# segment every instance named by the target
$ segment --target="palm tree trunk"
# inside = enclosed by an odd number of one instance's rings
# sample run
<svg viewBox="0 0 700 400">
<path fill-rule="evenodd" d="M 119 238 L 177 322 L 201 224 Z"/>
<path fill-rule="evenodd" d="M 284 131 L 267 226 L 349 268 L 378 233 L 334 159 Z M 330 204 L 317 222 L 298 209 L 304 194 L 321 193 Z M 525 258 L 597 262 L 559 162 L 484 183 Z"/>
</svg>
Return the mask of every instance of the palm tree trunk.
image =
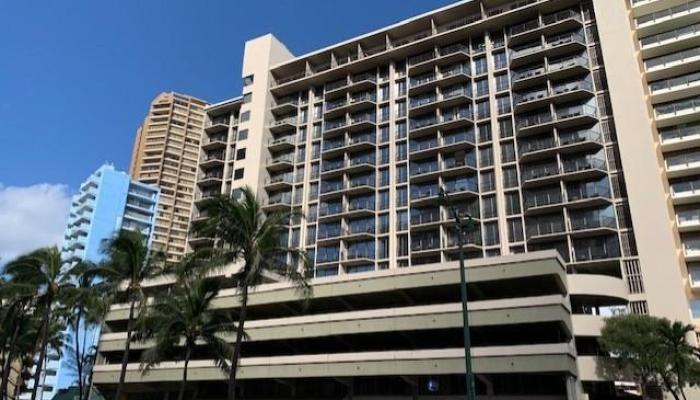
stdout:
<svg viewBox="0 0 700 400">
<path fill-rule="evenodd" d="M 75 323 L 74 332 L 75 340 L 74 348 L 76 360 L 76 365 L 78 381 L 77 381 L 79 393 L 79 399 L 83 400 L 84 386 L 82 367 L 83 367 L 83 357 L 81 356 L 79 335 L 80 321 L 82 317 L 82 307 L 78 306 L 78 314 Z"/>
<path fill-rule="evenodd" d="M 177 400 L 183 400 L 184 396 L 184 393 L 187 381 L 188 364 L 191 356 L 191 346 L 188 345 L 186 349 L 186 353 L 185 353 L 183 373 Z"/>
<path fill-rule="evenodd" d="M 131 337 L 132 335 L 134 314 L 135 302 L 136 301 L 132 300 L 130 306 L 129 316 L 127 324 L 127 338 L 124 351 L 122 358 L 122 362 L 119 380 L 115 396 L 115 400 L 121 400 L 121 396 L 123 389 L 125 378 L 127 365 L 128 361 Z"/>
<path fill-rule="evenodd" d="M 36 400 L 37 393 L 40 385 L 40 380 L 45 359 L 47 355 L 47 349 L 49 332 L 50 312 L 52 301 L 48 301 L 45 307 L 43 318 L 42 327 L 42 331 L 40 353 L 34 376 L 34 386 L 32 391 L 31 400 Z"/>
<path fill-rule="evenodd" d="M 236 342 L 231 362 L 231 366 L 229 378 L 228 396 L 228 400 L 235 400 L 236 398 L 235 392 L 236 382 L 236 376 L 243 338 L 244 329 L 244 325 L 246 317 L 248 296 L 248 286 L 244 283 L 242 290 L 242 296 L 236 335 Z"/>
<path fill-rule="evenodd" d="M 3 369 L 2 380 L 0 384 L 0 395 L 4 398 L 8 398 L 7 388 L 9 380 L 9 375 L 14 357 L 15 353 L 14 350 L 17 339 L 19 335 L 19 331 L 22 321 L 16 321 L 15 326 L 12 337 L 9 343 L 9 348 L 6 357 L 4 361 Z"/>
</svg>

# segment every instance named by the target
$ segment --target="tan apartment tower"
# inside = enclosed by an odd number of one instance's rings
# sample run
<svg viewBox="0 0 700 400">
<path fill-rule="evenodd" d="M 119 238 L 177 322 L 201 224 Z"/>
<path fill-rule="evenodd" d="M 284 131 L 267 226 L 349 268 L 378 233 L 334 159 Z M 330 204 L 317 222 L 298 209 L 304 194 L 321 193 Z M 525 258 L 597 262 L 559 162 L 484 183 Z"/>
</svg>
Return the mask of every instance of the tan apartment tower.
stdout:
<svg viewBox="0 0 700 400">
<path fill-rule="evenodd" d="M 152 102 L 147 116 L 137 131 L 130 168 L 130 175 L 140 181 L 158 186 L 161 190 L 161 200 L 158 210 L 153 238 L 153 249 L 165 252 L 168 262 L 175 262 L 181 259 L 185 252 L 192 205 L 193 200 L 199 149 L 203 126 L 205 101 L 186 95 L 171 92 L 159 94 Z"/>
</svg>

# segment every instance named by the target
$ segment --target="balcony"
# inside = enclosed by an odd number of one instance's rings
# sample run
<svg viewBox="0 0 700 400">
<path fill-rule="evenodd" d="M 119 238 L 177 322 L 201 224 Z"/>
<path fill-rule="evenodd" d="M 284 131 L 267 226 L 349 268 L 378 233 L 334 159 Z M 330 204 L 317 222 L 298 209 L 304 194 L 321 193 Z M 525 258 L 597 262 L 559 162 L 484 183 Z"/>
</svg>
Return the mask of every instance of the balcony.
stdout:
<svg viewBox="0 0 700 400">
<path fill-rule="evenodd" d="M 693 262 L 700 261 L 700 240 L 696 237 L 689 237 L 687 238 L 683 238 L 682 242 L 684 254 L 686 261 Z"/>
<path fill-rule="evenodd" d="M 288 211 L 292 204 L 292 196 L 291 192 L 286 192 L 284 193 L 278 194 L 270 196 L 263 204 L 263 209 L 267 212 L 281 212 Z"/>
<path fill-rule="evenodd" d="M 200 174 L 196 183 L 200 186 L 208 186 L 217 184 L 221 184 L 223 180 L 223 171 L 211 171 L 213 172 L 208 172 L 204 174 Z"/>
<path fill-rule="evenodd" d="M 570 218 L 570 226 L 572 237 L 584 237 L 594 235 L 598 235 L 602 233 L 611 233 L 616 231 L 617 227 L 616 221 L 614 217 L 597 214 L 593 213 L 585 212 L 578 216 L 573 213 Z"/>
<path fill-rule="evenodd" d="M 577 32 L 560 34 L 548 37 L 545 43 L 536 43 L 523 46 L 511 50 L 510 54 L 511 64 L 511 68 L 531 63 L 537 61 L 545 56 L 550 57 L 555 57 L 572 51 L 576 49 L 584 50 L 586 46 L 585 38 L 582 32 Z"/>
<path fill-rule="evenodd" d="M 212 153 L 204 155 L 200 162 L 200 166 L 206 168 L 210 168 L 216 166 L 223 166 L 225 158 L 225 155 L 222 151 L 217 153 Z"/>
<path fill-rule="evenodd" d="M 206 190 L 208 191 L 204 191 L 196 193 L 195 198 L 195 202 L 206 202 L 215 198 L 221 195 L 221 191 L 211 190 Z"/>
<path fill-rule="evenodd" d="M 700 209 L 696 208 L 691 209 L 686 209 L 676 210 L 676 220 L 677 226 L 679 231 L 684 233 L 687 232 L 695 232 L 700 231 Z"/>
<path fill-rule="evenodd" d="M 287 154 L 288 155 L 274 157 L 267 160 L 266 165 L 267 168 L 270 172 L 287 170 L 292 169 L 294 164 L 294 156 Z"/>
<path fill-rule="evenodd" d="M 582 105 L 566 106 L 557 108 L 554 116 L 548 111 L 540 112 L 527 115 L 518 115 L 516 119 L 516 128 L 520 136 L 536 134 L 550 131 L 553 126 L 561 129 L 589 123 L 593 123 L 597 121 L 597 111 L 594 106 L 587 104 Z"/>
<path fill-rule="evenodd" d="M 426 237 L 422 237 L 419 239 L 412 238 L 411 243 L 411 253 L 421 253 L 428 252 L 439 251 L 441 246 L 440 241 L 440 236 L 439 231 L 432 234 L 434 235 L 421 235 Z"/>
<path fill-rule="evenodd" d="M 368 224 L 354 224 L 350 222 L 347 228 L 342 229 L 342 239 L 345 241 L 359 241 L 370 240 L 374 238 L 376 232 L 376 228 L 374 223 Z"/>
<path fill-rule="evenodd" d="M 439 191 L 438 184 L 432 185 L 411 185 L 410 197 L 412 206 L 427 203 L 437 203 Z"/>
<path fill-rule="evenodd" d="M 205 137 L 201 144 L 201 148 L 206 151 L 224 148 L 226 147 L 228 140 L 228 134 L 215 134 L 210 136 Z"/>
<path fill-rule="evenodd" d="M 413 118 L 409 119 L 409 125 L 410 135 L 414 137 L 435 134 L 438 129 L 443 130 L 451 130 L 473 124 L 473 112 L 471 108 L 461 108 L 456 111 L 448 111 L 439 117 L 433 115 L 428 117 L 418 118 Z"/>
<path fill-rule="evenodd" d="M 354 132 L 371 129 L 376 127 L 376 114 L 372 113 L 366 113 L 362 114 L 351 115 L 348 119 L 344 117 L 325 122 L 324 127 L 324 137 L 330 137 L 338 135 L 345 131 Z"/>
<path fill-rule="evenodd" d="M 441 222 L 441 213 L 440 208 L 436 208 L 424 210 L 413 208 L 411 211 L 410 221 L 412 230 L 415 228 L 421 227 L 425 228 L 428 227 L 432 227 Z"/>
<path fill-rule="evenodd" d="M 376 148 L 376 135 L 373 133 L 369 134 L 354 135 L 346 140 L 341 138 L 330 140 L 324 140 L 322 148 L 322 156 L 325 158 L 331 158 L 336 157 L 346 152 L 351 154 L 360 151 L 364 151 L 371 150 Z"/>
<path fill-rule="evenodd" d="M 685 176 L 697 175 L 700 171 L 700 151 L 694 151 L 692 152 L 688 152 L 677 154 L 667 156 L 665 160 L 667 175 L 670 178 L 687 177 Z"/>
<path fill-rule="evenodd" d="M 560 189 L 547 190 L 531 193 L 523 193 L 523 198 L 524 202 L 523 207 L 526 214 L 531 215 L 549 212 L 561 209 L 563 206 L 563 197 Z"/>
<path fill-rule="evenodd" d="M 683 74 L 689 74 L 697 71 L 700 63 L 700 47 L 696 47 L 685 50 L 676 52 L 666 55 L 645 60 L 644 64 L 646 71 L 647 81 L 653 81 Z"/>
<path fill-rule="evenodd" d="M 559 240 L 566 236 L 566 227 L 562 217 L 553 219 L 547 218 L 543 221 L 537 221 L 534 223 L 528 223 L 526 226 L 526 236 L 529 241 L 540 241 Z"/>
<path fill-rule="evenodd" d="M 612 202 L 611 197 L 611 190 L 607 181 L 605 180 L 595 182 L 589 182 L 574 184 L 567 187 L 567 208 L 572 209 L 586 208 L 588 207 L 608 205 Z"/>
<path fill-rule="evenodd" d="M 324 117 L 331 118 L 346 113 L 352 113 L 364 109 L 372 108 L 376 107 L 376 94 L 364 92 L 366 93 L 359 93 L 351 95 L 350 99 L 344 98 L 337 99 L 325 102 L 324 113 Z"/>
<path fill-rule="evenodd" d="M 277 138 L 273 138 L 268 141 L 268 149 L 271 151 L 280 151 L 289 150 L 295 148 L 296 142 L 296 135 L 289 135 Z"/>
<path fill-rule="evenodd" d="M 229 127 L 229 120 L 230 120 L 228 116 L 224 117 L 212 118 L 205 128 L 205 132 L 210 134 L 215 133 L 227 131 Z"/>
<path fill-rule="evenodd" d="M 695 115 L 700 112 L 700 96 L 667 103 L 659 104 L 654 107 L 657 125 L 660 128 L 689 122 L 697 120 L 699 116 Z"/>
<path fill-rule="evenodd" d="M 587 156 L 583 157 L 579 157 L 571 159 L 562 159 L 563 169 L 563 179 L 573 179 L 575 180 L 592 178 L 607 174 L 607 168 L 605 160 L 603 159 L 592 156 Z"/>
<path fill-rule="evenodd" d="M 282 133 L 288 131 L 296 129 L 297 120 L 297 116 L 288 117 L 272 121 L 268 127 L 270 132 L 274 134 Z"/>
<path fill-rule="evenodd" d="M 692 46 L 697 46 L 700 42 L 700 24 L 697 23 L 676 29 L 659 33 L 655 35 L 644 37 L 640 39 L 641 49 L 644 58 L 655 57 L 671 51 L 677 51 Z"/>
<path fill-rule="evenodd" d="M 425 95 L 409 98 L 409 113 L 414 115 L 418 113 L 423 113 L 428 111 L 432 111 L 439 107 L 450 107 L 462 104 L 471 99 L 471 92 L 468 86 L 461 86 L 455 90 L 443 91 L 440 95 L 432 94 Z"/>
<path fill-rule="evenodd" d="M 555 13 L 546 15 L 542 17 L 541 22 L 537 19 L 532 20 L 511 27 L 509 34 L 510 38 L 509 43 L 513 45 L 533 40 L 543 34 L 550 35 L 572 30 L 582 25 L 580 13 L 570 9 Z"/>
<path fill-rule="evenodd" d="M 689 0 L 677 6 L 660 10 L 635 18 L 636 26 L 639 36 L 643 37 L 661 32 L 672 30 L 675 27 L 686 25 L 696 21 L 700 15 L 700 1 L 696 0 Z"/>
<path fill-rule="evenodd" d="M 659 129 L 662 151 L 675 151 L 700 146 L 700 123 L 692 123 L 690 124 L 685 124 L 669 128 Z"/>
<path fill-rule="evenodd" d="M 346 78 L 332 82 L 326 85 L 325 94 L 326 99 L 336 98 L 345 95 L 351 91 L 376 90 L 376 84 L 377 78 L 375 73 L 362 73 L 353 76 L 350 80 Z"/>
<path fill-rule="evenodd" d="M 299 104 L 299 99 L 297 95 L 287 96 L 277 99 L 277 101 L 270 103 L 270 109 L 273 115 L 278 116 L 288 115 L 291 113 L 296 112 Z"/>
<path fill-rule="evenodd" d="M 265 179 L 265 189 L 272 191 L 277 191 L 281 189 L 290 189 L 294 182 L 294 175 L 291 173 L 285 173 L 283 174 L 273 175 Z"/>
<path fill-rule="evenodd" d="M 468 149 L 474 147 L 475 139 L 473 130 L 466 130 L 460 132 L 451 134 L 440 138 L 435 137 L 419 140 L 411 140 L 409 143 L 409 153 L 412 159 L 425 158 L 435 156 L 438 152 L 442 151 L 446 153 L 449 152 Z"/>
<path fill-rule="evenodd" d="M 363 250 L 364 251 L 348 249 L 347 252 L 343 252 L 341 255 L 341 263 L 345 266 L 349 266 L 360 265 L 374 262 L 375 256 L 374 252 Z"/>
<path fill-rule="evenodd" d="M 700 95 L 700 72 L 696 72 L 676 77 L 653 82 L 650 83 L 649 86 L 653 102 L 657 103 L 677 100 L 684 97 L 695 96 Z"/>
<path fill-rule="evenodd" d="M 467 45 L 461 44 L 448 45 L 437 50 L 433 50 L 414 56 L 408 58 L 408 67 L 409 73 L 413 73 L 425 71 L 434 68 L 435 65 L 440 65 L 469 60 L 469 49 Z"/>
</svg>

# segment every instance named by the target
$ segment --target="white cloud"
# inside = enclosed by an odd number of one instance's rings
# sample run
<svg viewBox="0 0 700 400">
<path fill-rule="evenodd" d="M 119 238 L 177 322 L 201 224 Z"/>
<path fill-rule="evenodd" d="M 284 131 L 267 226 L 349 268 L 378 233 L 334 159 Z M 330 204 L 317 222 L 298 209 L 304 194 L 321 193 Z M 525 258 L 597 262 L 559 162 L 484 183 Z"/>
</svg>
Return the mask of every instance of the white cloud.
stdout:
<svg viewBox="0 0 700 400">
<path fill-rule="evenodd" d="M 26 187 L 4 186 L 0 183 L 0 264 L 6 262 L 23 253 L 40 247 L 54 245 L 61 245 L 67 215 L 71 201 L 71 197 L 67 186 L 60 184 L 38 184 Z"/>
</svg>

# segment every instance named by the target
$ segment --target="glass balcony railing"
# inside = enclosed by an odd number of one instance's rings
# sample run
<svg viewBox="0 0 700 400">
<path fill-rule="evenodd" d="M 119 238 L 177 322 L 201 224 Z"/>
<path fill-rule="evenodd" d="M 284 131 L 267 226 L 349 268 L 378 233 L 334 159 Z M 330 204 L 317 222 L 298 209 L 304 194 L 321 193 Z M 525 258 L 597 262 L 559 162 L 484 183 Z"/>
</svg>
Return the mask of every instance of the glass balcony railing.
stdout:
<svg viewBox="0 0 700 400">
<path fill-rule="evenodd" d="M 412 164 L 410 167 L 410 176 L 417 176 L 437 171 L 440 169 L 438 162 L 434 161 L 435 162 L 420 163 Z"/>
<path fill-rule="evenodd" d="M 580 55 L 575 55 L 573 56 L 569 56 L 553 60 L 549 63 L 548 68 L 548 72 L 556 71 L 577 66 L 585 67 L 589 67 L 589 62 L 588 57 Z"/>
<path fill-rule="evenodd" d="M 474 192 L 478 192 L 478 184 L 476 180 L 477 179 L 461 178 L 460 179 L 448 180 L 444 181 L 444 186 L 445 190 L 449 193 L 455 193 L 469 191 Z"/>
<path fill-rule="evenodd" d="M 679 40 L 685 37 L 697 35 L 700 31 L 700 23 L 690 25 L 669 31 L 664 32 L 654 35 L 645 37 L 639 40 L 642 48 L 657 45 L 667 42 Z"/>
<path fill-rule="evenodd" d="M 410 195 L 412 200 L 422 199 L 425 198 L 437 196 L 439 192 L 438 184 L 426 186 L 411 185 L 411 190 Z"/>
<path fill-rule="evenodd" d="M 513 93 L 513 100 L 514 104 L 526 103 L 540 99 L 543 99 L 549 96 L 549 92 L 547 88 L 542 88 L 544 89 L 533 90 L 523 93 Z"/>
<path fill-rule="evenodd" d="M 524 203 L 524 207 L 526 210 L 531 208 L 547 206 L 557 204 L 561 204 L 563 201 L 563 197 L 560 189 L 548 189 L 540 191 L 532 192 L 527 192 L 523 194 Z"/>
<path fill-rule="evenodd" d="M 294 155 L 293 154 L 289 155 L 275 157 L 268 159 L 267 165 L 271 165 L 283 163 L 294 163 Z"/>
<path fill-rule="evenodd" d="M 519 152 L 522 154 L 520 155 L 529 153 L 543 150 L 553 148 L 557 146 L 556 141 L 551 137 L 537 139 L 525 141 L 521 141 L 519 147 Z"/>
<path fill-rule="evenodd" d="M 596 109 L 594 106 L 587 104 L 579 105 L 564 107 L 560 107 L 556 109 L 555 113 L 558 120 L 573 118 L 581 116 L 588 116 L 595 117 L 597 116 Z"/>
<path fill-rule="evenodd" d="M 409 150 L 411 153 L 418 152 L 438 147 L 440 146 L 440 141 L 434 137 L 427 140 L 411 141 L 409 146 Z"/>
<path fill-rule="evenodd" d="M 576 172 L 577 171 L 595 169 L 606 170 L 606 163 L 604 159 L 597 158 L 597 157 L 588 156 L 584 157 L 572 159 L 566 159 L 562 160 L 563 167 L 563 171 L 566 173 Z"/>
<path fill-rule="evenodd" d="M 292 116 L 294 117 L 289 117 L 277 120 L 274 120 L 271 125 L 274 126 L 278 126 L 287 124 L 296 125 L 296 120 L 297 120 L 296 116 Z"/>
<path fill-rule="evenodd" d="M 700 83 L 700 72 L 696 72 L 676 77 L 652 82 L 649 85 L 652 94 L 660 91 L 684 88 L 692 85 Z"/>
<path fill-rule="evenodd" d="M 700 0 L 691 0 L 674 7 L 664 9 L 648 14 L 636 18 L 636 23 L 637 27 L 642 27 L 655 24 L 660 22 L 692 13 L 700 10 Z"/>
<path fill-rule="evenodd" d="M 516 120 L 516 128 L 521 129 L 531 127 L 552 122 L 553 120 L 552 114 L 549 112 L 540 113 L 527 115 L 519 115 Z"/>
<path fill-rule="evenodd" d="M 441 79 L 445 79 L 456 75 L 463 74 L 471 77 L 471 71 L 468 66 L 464 65 L 460 65 L 456 67 L 451 67 L 441 70 L 440 77 Z M 428 82 L 423 82 L 426 83 Z M 417 86 L 419 85 L 414 85 Z"/>
<path fill-rule="evenodd" d="M 581 130 L 579 131 L 565 131 L 560 133 L 559 138 L 560 146 L 565 146 L 580 142 L 590 141 L 591 142 L 602 143 L 602 137 L 600 133 L 594 130 Z"/>
<path fill-rule="evenodd" d="M 420 239 L 416 240 L 416 239 L 411 240 L 411 251 L 424 251 L 438 249 L 440 248 L 440 242 L 439 235 L 435 233 L 435 236 L 430 238 Z"/>
<path fill-rule="evenodd" d="M 436 222 L 440 221 L 441 217 L 440 209 L 436 208 L 435 209 L 425 210 L 420 210 L 412 209 L 411 216 L 410 220 L 412 225 L 419 225 Z"/>
<path fill-rule="evenodd" d="M 418 64 L 434 59 L 436 56 L 436 52 L 433 50 L 426 52 L 418 55 L 412 56 L 408 58 L 408 64 L 410 65 L 414 65 Z"/>
<path fill-rule="evenodd" d="M 425 84 L 429 83 L 436 80 L 436 75 L 433 73 L 416 77 L 410 79 L 410 86 L 412 87 L 416 87 Z"/>
<path fill-rule="evenodd" d="M 293 135 L 289 135 L 291 136 L 286 136 L 277 138 L 273 138 L 269 140 L 268 145 L 271 146 L 282 144 L 292 144 L 292 145 L 296 143 L 296 137 Z"/>
<path fill-rule="evenodd" d="M 673 155 L 666 157 L 665 161 L 667 169 L 671 170 L 681 168 L 696 166 L 700 163 L 700 152 L 692 152 L 684 153 Z"/>
<path fill-rule="evenodd" d="M 574 231 L 594 229 L 603 228 L 616 228 L 616 223 L 615 218 L 610 216 L 598 215 L 592 214 L 594 215 L 584 215 L 580 216 L 572 215 L 570 219 L 571 230 Z"/>
<path fill-rule="evenodd" d="M 343 190 L 343 183 L 341 182 L 337 182 L 329 183 L 325 182 L 321 184 L 320 191 L 322 193 L 327 193 L 336 192 L 342 190 Z"/>
<path fill-rule="evenodd" d="M 537 66 L 539 67 L 530 68 L 519 70 L 514 70 L 512 73 L 512 78 L 513 82 L 519 81 L 537 76 L 542 75 L 546 72 L 545 66 Z"/>
<path fill-rule="evenodd" d="M 280 204 L 285 205 L 291 205 L 292 203 L 292 194 L 288 192 L 285 192 L 285 193 L 272 196 L 269 197 L 266 203 L 268 205 L 276 205 Z"/>
<path fill-rule="evenodd" d="M 657 68 L 663 68 L 684 63 L 689 61 L 694 58 L 700 57 L 700 47 L 696 47 L 690 49 L 672 53 L 667 55 L 651 58 L 644 61 L 644 64 L 647 71 L 653 70 Z"/>
<path fill-rule="evenodd" d="M 522 168 L 522 181 L 525 182 L 526 181 L 544 178 L 548 176 L 559 175 L 559 167 L 556 162 L 552 162 L 552 163 L 534 166 Z"/>
<path fill-rule="evenodd" d="M 326 121 L 324 125 L 324 131 L 328 131 L 344 127 L 348 124 L 347 120 L 343 118 L 338 120 Z"/>
<path fill-rule="evenodd" d="M 266 181 L 268 184 L 285 183 L 290 184 L 294 183 L 294 175 L 291 173 L 287 173 L 283 174 L 275 175 L 269 177 Z"/>
<path fill-rule="evenodd" d="M 662 143 L 672 141 L 691 139 L 700 137 L 700 123 L 694 123 L 679 125 L 669 128 L 664 128 L 659 130 L 661 137 Z"/>
<path fill-rule="evenodd" d="M 445 134 L 442 139 L 442 145 L 446 146 L 457 143 L 466 142 L 475 143 L 475 135 L 473 130 L 466 130 L 464 131 L 454 132 Z"/>
<path fill-rule="evenodd" d="M 700 96 L 692 98 L 660 104 L 654 107 L 656 117 L 669 117 L 679 113 L 683 113 L 689 111 L 693 111 L 700 107 Z"/>
<path fill-rule="evenodd" d="M 552 218 L 548 218 L 543 221 L 538 221 L 534 223 L 530 223 L 526 225 L 526 236 L 529 238 L 533 237 L 550 235 L 565 232 L 566 228 L 564 223 L 563 218 L 554 219 Z"/>
<path fill-rule="evenodd" d="M 348 204 L 348 205 L 347 211 L 353 211 L 364 210 L 373 211 L 376 209 L 376 205 L 374 201 L 355 201 L 351 200 Z"/>
<path fill-rule="evenodd" d="M 589 182 L 571 185 L 572 186 L 567 187 L 567 197 L 568 201 L 579 201 L 585 199 L 597 198 L 599 197 L 611 199 L 611 190 L 606 179 L 598 182 Z"/>
</svg>

